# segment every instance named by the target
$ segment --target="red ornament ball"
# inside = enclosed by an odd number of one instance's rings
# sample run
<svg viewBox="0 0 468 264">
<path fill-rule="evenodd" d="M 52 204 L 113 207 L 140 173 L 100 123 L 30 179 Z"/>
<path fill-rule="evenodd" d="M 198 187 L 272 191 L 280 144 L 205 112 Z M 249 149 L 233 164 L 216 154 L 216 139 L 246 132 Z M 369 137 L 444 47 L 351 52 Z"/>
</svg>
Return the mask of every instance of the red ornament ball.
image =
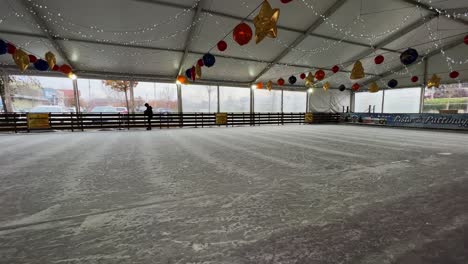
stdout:
<svg viewBox="0 0 468 264">
<path fill-rule="evenodd" d="M 358 91 L 360 89 L 360 85 L 358 83 L 354 83 L 356 84 L 353 84 L 352 89 L 354 91 Z"/>
<path fill-rule="evenodd" d="M 199 59 L 197 63 L 199 65 L 197 66 L 203 67 L 204 65 L 204 63 L 202 59 Z"/>
<path fill-rule="evenodd" d="M 282 0 L 280 1 L 284 4 L 286 4 L 292 1 L 293 0 Z"/>
<path fill-rule="evenodd" d="M 60 67 L 57 65 L 53 65 L 55 66 L 51 69 L 54 71 L 59 71 Z"/>
<path fill-rule="evenodd" d="M 17 48 L 12 44 L 11 43 L 7 43 L 7 52 L 10 54 L 14 54 L 16 52 Z"/>
<path fill-rule="evenodd" d="M 227 43 L 223 40 L 219 41 L 217 44 L 218 50 L 222 52 L 226 50 L 227 48 Z"/>
<path fill-rule="evenodd" d="M 71 73 L 72 72 L 72 68 L 69 65 L 65 64 L 59 67 L 59 71 L 67 75 Z"/>
<path fill-rule="evenodd" d="M 277 80 L 277 84 L 281 86 L 283 86 L 285 84 L 285 80 L 282 78 L 281 78 Z"/>
<path fill-rule="evenodd" d="M 37 61 L 37 57 L 33 55 L 28 55 L 29 59 L 31 63 L 35 63 Z"/>
<path fill-rule="evenodd" d="M 300 78 L 303 79 L 307 78 L 306 77 L 306 75 L 307 74 L 304 73 L 300 74 Z"/>
<path fill-rule="evenodd" d="M 316 70 L 315 77 L 316 79 L 320 81 L 324 79 L 325 77 L 325 72 L 322 70 L 318 70 L 317 72 Z"/>
<path fill-rule="evenodd" d="M 464 38 L 464 42 L 467 46 L 468 44 L 468 36 L 467 34 Z"/>
<path fill-rule="evenodd" d="M 340 69 L 339 66 L 335 65 L 336 66 L 333 66 L 331 70 L 332 70 L 333 73 L 337 73 Z"/>
<path fill-rule="evenodd" d="M 379 55 L 377 56 L 376 56 L 374 60 L 375 62 L 375 64 L 382 64 L 384 61 L 384 56 L 380 55 Z"/>
<path fill-rule="evenodd" d="M 450 78 L 454 79 L 458 77 L 459 76 L 459 72 L 457 71 L 453 71 L 449 74 Z"/>
<path fill-rule="evenodd" d="M 234 28 L 233 34 L 233 38 L 238 44 L 242 46 L 248 43 L 249 43 L 252 38 L 253 32 L 252 34 L 252 30 L 249 25 L 245 23 L 241 23 Z"/>
<path fill-rule="evenodd" d="M 417 76 L 413 76 L 411 79 L 412 82 L 414 83 L 419 81 L 419 77 Z"/>
</svg>

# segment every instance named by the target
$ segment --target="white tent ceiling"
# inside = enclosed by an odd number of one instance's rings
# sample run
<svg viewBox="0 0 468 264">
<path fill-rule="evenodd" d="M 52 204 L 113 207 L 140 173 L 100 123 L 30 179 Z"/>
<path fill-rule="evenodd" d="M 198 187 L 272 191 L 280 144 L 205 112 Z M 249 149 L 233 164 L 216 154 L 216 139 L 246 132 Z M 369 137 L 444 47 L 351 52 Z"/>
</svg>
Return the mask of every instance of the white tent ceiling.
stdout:
<svg viewBox="0 0 468 264">
<path fill-rule="evenodd" d="M 281 77 L 287 80 L 288 76 L 321 68 L 328 70 L 335 64 L 341 65 L 343 71 L 326 79 L 334 87 L 344 84 L 349 88 L 353 82 L 349 78 L 349 73 L 355 60 L 361 59 L 368 77 L 359 82 L 363 84 L 376 80 L 384 84 L 390 79 L 395 78 L 400 82 L 400 86 L 411 86 L 410 77 L 418 74 L 424 80 L 424 61 L 408 67 L 402 67 L 398 56 L 408 47 L 416 48 L 422 55 L 429 54 L 427 65 L 427 77 L 437 72 L 446 81 L 458 81 L 448 79 L 448 72 L 455 69 L 460 72 L 459 80 L 468 81 L 468 64 L 459 62 L 468 62 L 468 46 L 462 44 L 464 36 L 468 33 L 468 2 L 464 0 L 433 1 L 427 0 L 294 0 L 288 4 L 283 4 L 278 0 L 270 0 L 271 6 L 281 8 L 278 38 L 265 40 L 257 45 L 253 41 L 245 46 L 238 46 L 228 33 L 260 4 L 261 0 L 228 1 L 224 0 L 37 0 L 0 0 L 0 37 L 34 54 L 42 56 L 49 50 L 55 53 L 59 64 L 70 63 L 80 77 L 109 78 L 131 78 L 143 80 L 173 81 L 180 71 L 190 67 L 206 52 L 227 34 L 228 49 L 224 52 L 212 51 L 218 60 L 215 66 L 204 70 L 202 82 L 229 85 L 247 85 L 256 81 L 276 80 Z M 0 56 L 0 67 L 14 73 L 18 73 L 10 56 Z M 373 60 L 377 53 L 385 56 L 385 64 L 375 65 Z M 246 20 L 253 27 L 252 20 L 257 11 Z M 299 80 L 295 86 L 299 89 L 303 88 L 303 82 Z M 455 63 L 447 63 L 447 57 L 453 59 Z M 26 74 L 38 74 L 33 70 L 28 70 Z M 463 14 L 455 17 L 446 17 L 453 14 Z M 442 48 L 445 54 L 438 52 Z"/>
</svg>

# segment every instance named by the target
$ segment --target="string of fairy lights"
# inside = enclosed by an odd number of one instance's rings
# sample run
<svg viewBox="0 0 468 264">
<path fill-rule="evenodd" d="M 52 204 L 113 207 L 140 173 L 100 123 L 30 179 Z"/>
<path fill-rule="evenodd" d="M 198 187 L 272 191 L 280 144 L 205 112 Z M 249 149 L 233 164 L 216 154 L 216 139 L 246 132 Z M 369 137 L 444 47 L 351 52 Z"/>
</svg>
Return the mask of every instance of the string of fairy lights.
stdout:
<svg viewBox="0 0 468 264">
<path fill-rule="evenodd" d="M 216 24 L 221 25 L 225 22 L 208 12 L 202 12 L 199 18 L 192 21 L 191 17 L 200 0 L 194 1 L 192 5 L 175 13 L 157 23 L 150 23 L 146 25 L 141 25 L 134 29 L 130 30 L 107 29 L 102 26 L 86 25 L 74 21 L 61 11 L 44 4 L 40 1 L 28 0 L 31 5 L 26 11 L 39 16 L 54 28 L 54 37 L 66 40 L 72 35 L 104 44 L 111 42 L 111 36 L 127 36 L 134 39 L 127 41 L 119 41 L 123 45 L 149 45 L 183 36 L 189 31 L 210 19 L 215 19 Z M 295 59 L 291 60 L 297 65 L 309 64 L 314 55 L 329 51 L 349 39 L 366 39 L 371 47 L 381 38 L 397 32 L 414 18 L 416 13 L 420 13 L 420 19 L 424 19 L 424 13 L 419 5 L 405 7 L 397 10 L 408 8 L 409 12 L 395 25 L 388 25 L 388 29 L 376 33 L 372 32 L 367 32 L 365 16 L 373 13 L 362 13 L 362 3 L 358 14 L 351 23 L 344 27 L 333 21 L 332 17 L 328 17 L 319 11 L 316 4 L 312 4 L 306 0 L 298 0 L 296 2 L 301 3 L 315 16 L 322 19 L 324 26 L 338 35 L 337 40 L 325 40 L 321 42 L 321 46 L 310 49 L 302 47 L 290 47 L 290 41 L 282 39 L 280 35 L 273 38 L 272 43 L 278 47 L 290 49 Z M 438 31 L 431 28 L 430 22 L 426 21 L 422 24 L 427 28 L 430 41 L 411 46 L 416 47 L 428 44 L 436 49 L 440 49 L 442 55 L 446 59 L 448 68 L 452 73 L 454 64 L 468 64 L 468 59 L 455 60 L 442 47 L 444 38 L 437 36 Z M 129 51 L 107 46 L 96 48 L 95 44 L 78 43 L 78 45 L 103 53 L 110 49 L 113 56 L 136 57 L 146 55 L 140 51 Z M 12 17 L 19 18 L 37 29 L 37 23 L 27 15 L 15 7 L 14 1 L 7 0 L 11 12 L 0 18 L 0 25 Z M 392 58 L 382 65 L 384 70 L 395 75 L 406 76 L 412 73 L 406 65 L 402 71 L 392 71 L 391 67 L 398 58 Z M 468 13 L 454 13 L 448 14 L 443 10 L 432 6 L 432 1 L 427 1 L 431 8 L 441 16 L 449 18 L 468 18 Z M 242 45 L 237 48 L 250 59 L 269 65 L 270 62 L 260 58 L 251 52 L 248 47 Z M 239 1 L 242 6 L 251 12 L 242 22 L 259 9 L 262 3 L 254 9 L 245 1 Z M 167 29 L 163 26 L 175 24 L 182 26 L 166 34 L 155 34 Z M 18 48 L 27 51 L 29 47 L 40 41 L 34 40 L 22 43 Z M 303 70 L 323 70 L 329 73 L 331 66 L 317 68 L 313 67 Z M 279 71 L 292 66 L 287 63 L 275 65 Z M 364 60 L 377 56 L 376 49 L 373 53 L 360 59 Z M 350 61 L 343 61 L 335 64 L 342 69 Z M 212 41 L 208 43 L 210 47 L 207 54 L 216 47 L 216 43 Z M 236 63 L 248 65 L 254 62 L 237 60 Z M 135 65 L 144 65 L 145 61 L 134 61 Z M 216 35 L 222 35 L 221 27 L 214 27 L 219 31 Z M 363 31 L 356 33 L 356 26 L 361 27 Z M 232 31 L 231 29 L 221 40 L 226 39 Z M 391 10 L 380 10 L 374 12 L 395 12 Z M 54 47 L 46 41 L 41 42 L 49 47 Z M 178 22 L 191 20 L 189 25 Z M 39 58 L 44 57 L 28 52 L 29 54 Z M 377 69 L 373 68 L 375 76 L 379 74 Z M 292 1 L 281 0 L 284 5 Z M 276 76 L 278 80 L 289 76 Z M 323 84 L 323 80 L 318 80 L 315 84 Z M 167 52 L 171 52 L 175 48 L 167 48 Z M 291 75 L 302 75 L 303 71 Z M 194 35 L 191 40 L 196 39 L 199 35 Z M 106 62 L 112 65 L 112 58 Z M 411 65 L 421 64 L 421 60 Z M 450 37 L 461 35 L 462 34 L 450 35 Z M 6 40 L 5 44 L 13 44 Z M 159 51 L 151 51 L 155 55 Z M 389 52 L 378 53 L 382 55 Z M 40 10 L 39 14 L 34 10 Z M 406 49 L 402 48 L 397 51 Z"/>
</svg>

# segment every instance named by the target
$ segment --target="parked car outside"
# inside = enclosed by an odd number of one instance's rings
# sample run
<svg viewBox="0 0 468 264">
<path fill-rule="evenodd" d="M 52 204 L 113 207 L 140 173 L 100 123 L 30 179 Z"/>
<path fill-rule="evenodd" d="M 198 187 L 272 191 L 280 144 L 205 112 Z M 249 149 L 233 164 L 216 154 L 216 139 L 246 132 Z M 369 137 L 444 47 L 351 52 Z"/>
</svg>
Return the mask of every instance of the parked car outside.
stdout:
<svg viewBox="0 0 468 264">
<path fill-rule="evenodd" d="M 91 111 L 91 113 L 118 113 L 117 109 L 115 107 L 111 106 L 95 106 Z"/>
<path fill-rule="evenodd" d="M 128 109 L 125 107 L 115 107 L 116 111 L 123 114 L 128 114 Z"/>
<path fill-rule="evenodd" d="M 65 110 L 66 109 L 60 106 L 48 105 L 43 105 L 41 106 L 37 106 L 33 108 L 28 112 L 33 113 L 64 113 L 69 111 Z"/>
</svg>

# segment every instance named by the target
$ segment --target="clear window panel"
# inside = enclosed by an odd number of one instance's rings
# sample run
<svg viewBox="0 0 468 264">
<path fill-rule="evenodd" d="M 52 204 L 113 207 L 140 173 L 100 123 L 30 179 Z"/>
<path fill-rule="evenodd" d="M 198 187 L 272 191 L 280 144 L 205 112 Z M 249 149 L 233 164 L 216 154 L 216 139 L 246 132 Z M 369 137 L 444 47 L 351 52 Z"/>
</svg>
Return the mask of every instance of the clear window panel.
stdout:
<svg viewBox="0 0 468 264">
<path fill-rule="evenodd" d="M 134 88 L 135 112 L 142 112 L 146 109 L 144 105 L 146 103 L 152 106 L 154 112 L 178 112 L 177 91 L 177 85 L 172 83 L 163 83 L 145 82 L 141 82 Z"/>
<path fill-rule="evenodd" d="M 284 91 L 283 96 L 283 110 L 285 113 L 300 112 L 305 112 L 306 110 L 306 92 L 305 92 Z"/>
<path fill-rule="evenodd" d="M 237 113 L 246 112 L 250 112 L 250 88 L 226 87 L 220 86 L 220 112 L 230 112 Z"/>
<path fill-rule="evenodd" d="M 5 94 L 7 97 L 4 104 L 8 105 L 9 111 L 20 112 L 70 112 L 74 111 L 74 97 L 72 81 L 71 79 L 64 77 L 50 77 L 28 76 L 10 76 L 11 79 Z M 3 110 L 3 103 L 0 108 Z"/>
<path fill-rule="evenodd" d="M 254 92 L 254 108 L 255 112 L 268 112 L 272 113 L 277 112 L 281 112 L 281 91 L 277 90 L 273 90 L 269 91 L 264 89 L 256 89 Z"/>
<path fill-rule="evenodd" d="M 421 88 L 417 87 L 418 88 L 407 88 L 391 90 L 392 89 L 385 90 L 384 107 L 384 113 L 419 113 L 420 104 Z"/>
<path fill-rule="evenodd" d="M 355 94 L 355 112 L 360 113 L 368 113 L 369 111 L 369 106 L 371 112 L 380 113 L 381 113 L 382 109 L 382 95 L 383 93 L 384 92 L 380 91 L 375 93 L 364 92 L 360 92 Z"/>
<path fill-rule="evenodd" d="M 441 85 L 440 88 L 426 88 L 425 92 L 423 112 L 428 113 L 438 113 L 442 110 L 451 110 L 458 113 L 468 113 L 468 83 L 460 83 L 456 84 L 446 85 Z"/>
<path fill-rule="evenodd" d="M 212 113 L 217 112 L 217 86 L 199 85 L 182 85 L 182 97 L 183 111 L 188 113 L 191 112 L 203 112 Z"/>
</svg>

